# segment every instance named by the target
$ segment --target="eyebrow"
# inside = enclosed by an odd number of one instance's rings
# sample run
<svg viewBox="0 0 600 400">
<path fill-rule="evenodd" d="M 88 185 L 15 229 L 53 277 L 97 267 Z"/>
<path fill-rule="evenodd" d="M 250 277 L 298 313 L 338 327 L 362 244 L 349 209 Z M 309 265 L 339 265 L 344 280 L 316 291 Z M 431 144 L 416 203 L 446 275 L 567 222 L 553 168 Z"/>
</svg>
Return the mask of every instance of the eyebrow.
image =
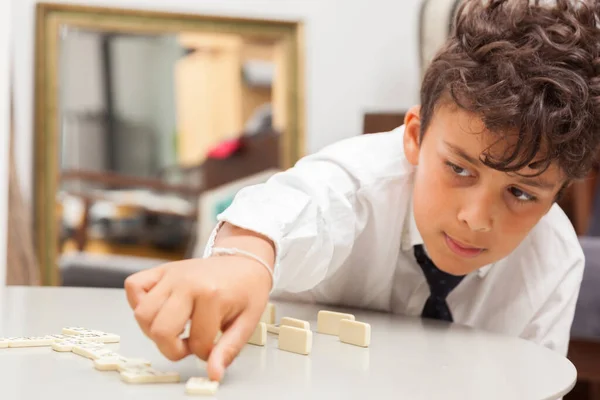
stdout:
<svg viewBox="0 0 600 400">
<path fill-rule="evenodd" d="M 555 184 L 539 177 L 531 178 L 520 176 L 518 178 L 519 182 L 525 185 L 545 190 L 552 190 L 555 188 Z M 475 158 L 464 151 L 464 150 L 457 146 L 448 142 L 444 141 L 444 144 L 454 153 L 458 156 L 462 158 L 472 164 L 477 165 L 481 165 L 482 163 L 480 159 Z"/>
<path fill-rule="evenodd" d="M 540 178 L 535 178 L 519 177 L 519 182 L 523 183 L 522 184 L 541 189 L 546 190 L 552 190 L 555 188 L 555 184 Z"/>
<path fill-rule="evenodd" d="M 444 144 L 453 152 L 458 156 L 464 159 L 472 164 L 477 165 L 481 164 L 481 160 L 474 158 L 459 147 L 444 140 Z"/>
</svg>

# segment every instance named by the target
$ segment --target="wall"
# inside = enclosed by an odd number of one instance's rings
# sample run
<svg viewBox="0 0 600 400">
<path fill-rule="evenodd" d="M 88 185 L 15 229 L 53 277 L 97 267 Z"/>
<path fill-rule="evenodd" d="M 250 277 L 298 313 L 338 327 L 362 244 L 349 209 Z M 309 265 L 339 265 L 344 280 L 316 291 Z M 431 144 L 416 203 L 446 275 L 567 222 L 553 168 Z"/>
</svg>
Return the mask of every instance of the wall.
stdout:
<svg viewBox="0 0 600 400">
<path fill-rule="evenodd" d="M 72 30 L 66 34 L 67 39 L 60 48 L 60 81 L 65 83 L 59 92 L 61 94 L 60 105 L 62 112 L 68 114 L 85 112 L 96 113 L 104 109 L 103 88 L 100 83 L 102 78 L 101 43 L 99 36 L 91 32 Z"/>
<path fill-rule="evenodd" d="M 7 237 L 6 233 L 8 192 L 8 173 L 7 169 L 8 161 L 9 128 L 9 73 L 11 22 L 11 2 L 0 2 L 0 289 L 5 286 L 6 278 L 6 243 Z"/>
<path fill-rule="evenodd" d="M 418 100 L 419 76 L 417 54 L 417 35 L 419 0 L 392 1 L 388 0 L 297 0 L 162 0 L 80 0 L 76 2 L 99 6 L 128 7 L 168 11 L 226 15 L 247 17 L 304 20 L 306 28 L 306 104 L 307 152 L 313 152 L 334 141 L 361 133 L 363 113 L 370 110 L 396 110 L 409 107 Z M 33 82 L 35 0 L 13 0 L 12 20 L 17 22 L 14 27 L 13 42 L 16 77 L 16 123 L 19 133 L 17 144 L 17 161 L 26 196 L 30 195 L 32 166 Z M 62 0 L 63 3 L 74 3 L 74 0 Z"/>
<path fill-rule="evenodd" d="M 116 167 L 121 173 L 139 176 L 155 176 L 160 168 L 174 164 L 175 104 L 173 74 L 173 64 L 184 53 L 173 35 L 158 36 L 116 36 L 110 41 L 111 63 L 116 136 L 117 140 L 115 159 Z M 61 113 L 64 117 L 61 123 L 63 140 L 60 159 L 64 168 L 80 168 L 98 170 L 107 168 L 106 130 L 104 80 L 102 53 L 102 36 L 97 32 L 70 30 L 62 42 L 60 60 Z"/>
<path fill-rule="evenodd" d="M 105 164 L 105 150 L 104 131 L 99 121 L 99 114 L 104 111 L 103 89 L 101 82 L 103 72 L 101 68 L 101 42 L 99 36 L 92 33 L 76 30 L 71 30 L 67 35 L 60 49 L 60 101 L 59 105 L 63 117 L 61 121 L 61 168 L 68 169 L 83 166 L 88 169 L 95 170 L 102 169 Z M 69 184 L 71 190 L 83 190 L 82 182 L 76 181 Z M 80 134 L 81 130 L 87 132 L 84 139 Z M 84 119 L 83 114 L 88 115 Z"/>
<path fill-rule="evenodd" d="M 119 146 L 118 163 L 119 170 L 126 174 L 155 177 L 160 169 L 175 163 L 174 150 L 174 137 L 176 129 L 174 70 L 175 62 L 183 56 L 183 50 L 174 35 L 163 35 L 159 36 L 125 36 L 114 38 L 111 44 L 113 80 L 114 113 L 124 124 L 121 128 L 123 136 L 117 132 Z"/>
</svg>

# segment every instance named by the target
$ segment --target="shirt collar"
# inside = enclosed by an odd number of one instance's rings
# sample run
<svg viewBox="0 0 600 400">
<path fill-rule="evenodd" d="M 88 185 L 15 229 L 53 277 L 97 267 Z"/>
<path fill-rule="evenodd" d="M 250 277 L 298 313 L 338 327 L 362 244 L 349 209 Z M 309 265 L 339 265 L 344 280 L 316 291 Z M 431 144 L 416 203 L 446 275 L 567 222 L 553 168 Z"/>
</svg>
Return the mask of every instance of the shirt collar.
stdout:
<svg viewBox="0 0 600 400">
<path fill-rule="evenodd" d="M 417 227 L 413 210 L 413 197 L 411 192 L 411 194 L 408 205 L 407 216 L 405 219 L 404 228 L 403 230 L 401 247 L 403 251 L 411 251 L 414 246 L 419 244 L 424 245 L 423 239 Z M 476 270 L 479 277 L 484 278 L 489 272 L 489 271 L 494 264 L 488 264 Z M 427 252 L 426 247 L 425 250 Z"/>
</svg>

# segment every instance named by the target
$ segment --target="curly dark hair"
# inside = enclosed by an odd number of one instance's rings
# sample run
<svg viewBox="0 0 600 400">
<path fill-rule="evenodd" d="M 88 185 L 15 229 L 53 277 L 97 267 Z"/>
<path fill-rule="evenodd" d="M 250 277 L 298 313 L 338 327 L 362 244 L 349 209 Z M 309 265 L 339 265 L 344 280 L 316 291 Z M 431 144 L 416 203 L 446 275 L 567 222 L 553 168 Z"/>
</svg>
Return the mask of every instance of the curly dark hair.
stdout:
<svg viewBox="0 0 600 400">
<path fill-rule="evenodd" d="M 458 7 L 451 37 L 432 61 L 424 75 L 421 90 L 421 136 L 425 132 L 437 106 L 445 101 L 452 101 L 461 108 L 480 116 L 487 130 L 498 136 L 498 140 L 505 140 L 511 135 L 517 135 L 506 153 L 496 158 L 485 152 L 481 161 L 489 167 L 506 172 L 515 172 L 527 166 L 536 170 L 535 176 L 541 173 L 552 163 L 556 161 L 568 180 L 584 177 L 593 165 L 600 141 L 600 31 L 597 25 L 600 14 L 598 1 L 557 0 L 543 3 L 538 0 L 466 0 Z"/>
</svg>

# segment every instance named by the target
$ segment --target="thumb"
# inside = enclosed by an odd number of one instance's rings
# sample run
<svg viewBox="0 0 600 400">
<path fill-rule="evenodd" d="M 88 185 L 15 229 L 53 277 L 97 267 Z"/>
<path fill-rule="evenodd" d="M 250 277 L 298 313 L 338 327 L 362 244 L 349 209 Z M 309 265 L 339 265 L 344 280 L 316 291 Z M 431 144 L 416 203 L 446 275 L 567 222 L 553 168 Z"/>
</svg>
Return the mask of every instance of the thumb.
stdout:
<svg viewBox="0 0 600 400">
<path fill-rule="evenodd" d="M 207 361 L 207 372 L 210 380 L 219 381 L 221 380 L 226 369 L 233 361 L 237 356 L 252 334 L 258 323 L 258 322 L 247 310 L 239 315 L 226 331 L 225 330 L 213 349 Z"/>
</svg>

